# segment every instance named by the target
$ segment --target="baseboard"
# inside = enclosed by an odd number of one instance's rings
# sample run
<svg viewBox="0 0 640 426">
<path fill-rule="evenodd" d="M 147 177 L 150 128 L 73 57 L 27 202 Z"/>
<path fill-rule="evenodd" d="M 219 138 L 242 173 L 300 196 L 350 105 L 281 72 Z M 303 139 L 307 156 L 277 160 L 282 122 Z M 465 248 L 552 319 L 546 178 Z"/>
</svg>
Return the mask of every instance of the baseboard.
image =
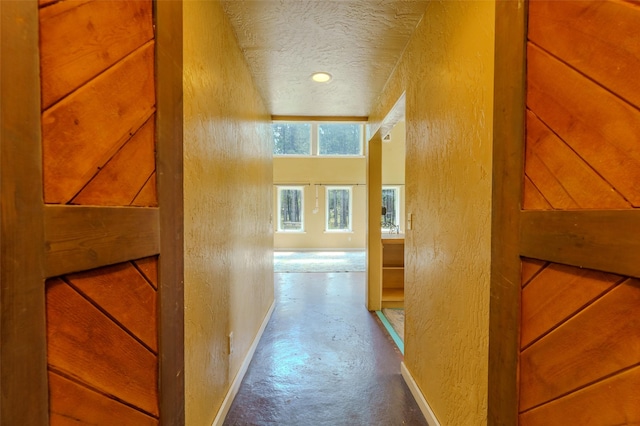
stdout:
<svg viewBox="0 0 640 426">
<path fill-rule="evenodd" d="M 275 307 L 275 300 L 270 307 L 254 340 L 238 372 L 235 377 L 227 394 L 211 426 L 222 426 L 232 404 L 239 390 L 242 381 L 248 369 L 250 363 L 255 353 L 258 344 L 271 317 Z"/>
<path fill-rule="evenodd" d="M 403 361 L 401 364 L 401 370 L 402 376 L 419 406 L 419 407 L 425 418 L 430 426 L 441 426 L 437 419 L 435 415 L 406 366 Z"/>
</svg>

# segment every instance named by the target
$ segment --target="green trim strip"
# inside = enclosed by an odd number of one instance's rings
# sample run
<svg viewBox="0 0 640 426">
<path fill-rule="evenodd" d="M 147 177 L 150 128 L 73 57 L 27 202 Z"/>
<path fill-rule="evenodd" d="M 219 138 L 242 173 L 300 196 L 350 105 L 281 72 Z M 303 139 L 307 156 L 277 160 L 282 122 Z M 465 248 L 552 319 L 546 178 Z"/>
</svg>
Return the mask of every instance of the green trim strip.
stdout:
<svg viewBox="0 0 640 426">
<path fill-rule="evenodd" d="M 403 342 L 386 317 L 381 311 L 375 311 L 381 321 L 389 333 L 393 340 L 396 344 L 401 353 L 404 355 L 404 344 Z"/>
</svg>

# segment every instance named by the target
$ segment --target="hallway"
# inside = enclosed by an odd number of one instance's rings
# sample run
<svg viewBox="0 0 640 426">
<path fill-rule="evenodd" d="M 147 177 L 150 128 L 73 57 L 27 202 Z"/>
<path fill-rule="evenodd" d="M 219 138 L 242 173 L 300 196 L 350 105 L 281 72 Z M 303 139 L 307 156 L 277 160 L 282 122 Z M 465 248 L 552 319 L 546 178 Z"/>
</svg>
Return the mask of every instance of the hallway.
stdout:
<svg viewBox="0 0 640 426">
<path fill-rule="evenodd" d="M 364 308 L 365 272 L 349 273 L 275 273 L 275 310 L 255 353 L 254 357 L 224 424 L 230 425 L 426 425 L 424 418 L 400 374 L 401 355 L 375 315 Z"/>
</svg>

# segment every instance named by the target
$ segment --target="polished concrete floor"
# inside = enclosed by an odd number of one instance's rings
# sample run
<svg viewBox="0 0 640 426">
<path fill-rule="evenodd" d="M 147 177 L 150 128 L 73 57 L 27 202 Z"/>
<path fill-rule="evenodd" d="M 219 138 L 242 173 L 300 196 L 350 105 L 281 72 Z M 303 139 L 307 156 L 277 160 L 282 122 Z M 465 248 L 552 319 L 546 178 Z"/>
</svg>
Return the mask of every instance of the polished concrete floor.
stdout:
<svg viewBox="0 0 640 426">
<path fill-rule="evenodd" d="M 402 356 L 376 316 L 364 309 L 365 272 L 349 273 L 289 273 L 275 274 L 276 296 L 276 308 L 256 351 L 255 355 L 225 421 L 224 425 L 281 425 L 285 426 L 344 425 L 428 425 L 400 374 Z"/>
</svg>

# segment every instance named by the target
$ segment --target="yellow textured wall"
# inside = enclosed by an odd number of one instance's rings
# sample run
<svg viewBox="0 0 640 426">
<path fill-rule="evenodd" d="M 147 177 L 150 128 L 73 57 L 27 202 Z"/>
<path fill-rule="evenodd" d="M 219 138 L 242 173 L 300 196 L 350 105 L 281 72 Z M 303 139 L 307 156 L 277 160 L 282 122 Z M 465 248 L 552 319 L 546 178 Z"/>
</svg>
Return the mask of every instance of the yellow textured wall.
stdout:
<svg viewBox="0 0 640 426">
<path fill-rule="evenodd" d="M 276 157 L 273 161 L 273 168 L 274 184 L 309 184 L 304 187 L 304 233 L 282 232 L 275 232 L 277 228 L 277 197 L 275 188 L 273 198 L 274 207 L 273 212 L 274 248 L 279 249 L 321 248 L 338 249 L 365 249 L 366 227 L 366 162 L 366 158 L 330 158 L 324 157 L 292 158 Z M 319 211 L 314 214 L 316 191 L 316 184 L 324 184 L 352 186 L 352 199 L 353 205 L 352 218 L 353 222 L 352 227 L 353 232 L 325 232 L 326 186 L 318 185 L 318 199 Z"/>
<path fill-rule="evenodd" d="M 489 293 L 493 78 L 495 1 L 434 1 L 429 6 L 421 23 L 370 116 L 374 124 L 380 122 L 406 89 L 406 174 L 407 212 L 414 215 L 414 228 L 406 234 L 405 300 L 406 312 L 405 363 L 442 425 L 486 425 L 487 397 L 488 324 Z"/>
<path fill-rule="evenodd" d="M 185 1 L 184 6 L 184 158 L 185 268 L 185 344 L 186 424 L 210 426 L 273 300 L 272 229 L 270 218 L 272 207 L 272 149 L 268 114 L 255 88 L 231 28 L 218 1 Z M 228 355 L 226 338 L 231 330 L 234 334 L 234 354 Z"/>
<path fill-rule="evenodd" d="M 406 197 L 404 185 L 405 181 L 405 125 L 404 121 L 399 121 L 390 132 L 391 140 L 382 142 L 382 166 L 381 170 L 382 176 L 382 185 L 397 186 L 400 191 L 400 229 L 403 233 L 405 229 L 405 210 L 404 206 Z"/>
</svg>

